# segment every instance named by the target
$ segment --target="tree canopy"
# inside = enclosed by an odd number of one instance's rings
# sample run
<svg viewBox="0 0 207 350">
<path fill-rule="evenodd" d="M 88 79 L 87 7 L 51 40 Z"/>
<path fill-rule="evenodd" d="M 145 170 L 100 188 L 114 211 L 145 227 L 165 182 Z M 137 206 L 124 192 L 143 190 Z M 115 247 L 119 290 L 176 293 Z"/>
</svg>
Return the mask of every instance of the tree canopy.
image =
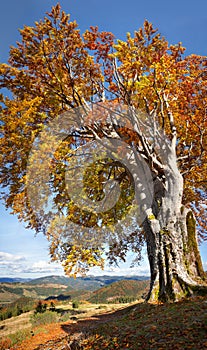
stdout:
<svg viewBox="0 0 207 350">
<path fill-rule="evenodd" d="M 154 185 L 154 196 L 151 211 L 147 212 L 148 220 L 154 219 L 164 201 L 162 192 L 166 189 L 166 175 L 171 167 L 167 168 L 160 148 L 168 146 L 183 179 L 182 205 L 193 210 L 197 222 L 200 239 L 205 238 L 206 229 L 207 117 L 207 57 L 192 54 L 188 56 L 184 55 L 185 50 L 181 43 L 170 45 L 164 37 L 148 21 L 132 35 L 128 32 L 125 40 L 116 39 L 112 33 L 99 31 L 97 27 L 92 27 L 81 34 L 76 22 L 71 22 L 69 16 L 57 5 L 40 21 L 35 23 L 34 27 L 25 26 L 20 32 L 21 40 L 15 47 L 11 47 L 9 61 L 0 65 L 0 86 L 11 92 L 1 96 L 0 154 L 1 184 L 6 205 L 15 214 L 37 232 L 45 232 L 50 242 L 50 252 L 53 259 L 64 261 L 66 272 L 82 272 L 95 265 L 103 266 L 103 255 L 104 249 L 110 262 L 115 262 L 119 259 L 125 259 L 127 251 L 132 249 L 136 254 L 136 261 L 140 260 L 142 247 L 147 238 L 143 225 L 134 225 L 123 219 L 130 210 L 134 210 L 133 200 L 136 190 L 135 180 L 126 163 L 122 159 L 126 158 L 127 147 L 137 154 L 150 170 Z M 92 202 L 102 204 L 107 190 L 106 183 L 113 183 L 108 193 L 113 190 L 114 181 L 120 185 L 119 200 L 102 211 L 78 206 L 72 197 L 72 187 L 76 188 L 76 180 L 67 188 L 67 172 L 81 166 L 78 158 L 87 157 L 83 152 L 91 151 L 94 140 L 104 147 L 103 140 L 108 140 L 107 149 L 111 148 L 111 153 L 102 153 L 96 144 L 91 158 L 84 162 L 84 172 L 81 178 L 85 195 Z M 92 231 L 96 233 L 88 241 L 88 246 L 81 244 L 83 235 L 90 235 Z M 117 237 L 116 224 L 120 222 L 124 233 Z M 101 240 L 99 234 L 104 228 L 106 232 Z M 99 237 L 98 242 L 94 243 L 94 237 Z M 109 198 L 115 198 L 115 190 Z M 118 157 L 113 156 L 115 147 Z M 70 181 L 76 172 L 70 174 Z M 42 209 L 34 210 L 34 205 Z M 40 185 L 42 193 L 37 192 Z M 100 152 L 101 157 L 94 155 Z"/>
</svg>

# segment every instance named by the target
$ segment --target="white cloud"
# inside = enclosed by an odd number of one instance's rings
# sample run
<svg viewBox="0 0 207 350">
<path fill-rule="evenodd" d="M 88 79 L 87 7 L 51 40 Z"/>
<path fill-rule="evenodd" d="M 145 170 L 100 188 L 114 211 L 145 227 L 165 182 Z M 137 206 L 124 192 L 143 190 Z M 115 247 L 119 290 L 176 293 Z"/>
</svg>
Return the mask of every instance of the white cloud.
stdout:
<svg viewBox="0 0 207 350">
<path fill-rule="evenodd" d="M 39 277 L 45 275 L 63 275 L 64 273 L 63 269 L 60 263 L 49 262 L 47 259 L 43 259 L 36 257 L 29 257 L 18 254 L 12 254 L 5 252 L 0 252 L 0 276 L 7 276 L 24 277 L 28 277 L 32 278 Z M 141 265 L 130 269 L 130 261 L 127 263 L 120 263 L 120 267 L 109 266 L 106 261 L 106 265 L 104 271 L 97 267 L 90 269 L 89 274 L 95 276 L 106 275 L 117 276 L 124 275 L 133 276 L 131 275 L 149 276 L 149 265 L 146 258 L 145 258 Z M 207 268 L 207 262 L 206 265 Z"/>
<path fill-rule="evenodd" d="M 12 254 L 4 252 L 0 252 L 0 276 L 4 276 L 27 277 L 35 278 L 44 275 L 63 275 L 64 273 L 63 269 L 61 264 L 55 263 L 50 263 L 49 261 L 41 259 L 36 261 L 27 259 L 24 256 Z M 104 271 L 97 267 L 92 268 L 89 272 L 90 275 L 98 276 L 103 275 L 109 275 L 113 276 L 124 275 L 132 276 L 133 275 L 138 275 L 143 276 L 149 275 L 149 267 L 145 262 L 141 266 L 137 266 L 131 269 L 128 264 L 120 264 L 120 267 L 110 267 L 106 265 Z"/>
<path fill-rule="evenodd" d="M 18 262 L 26 260 L 24 256 L 17 255 L 4 252 L 0 252 L 0 263 L 2 264 L 10 262 Z"/>
<path fill-rule="evenodd" d="M 121 267 L 110 267 L 106 266 L 104 270 L 104 271 L 97 267 L 92 268 L 89 272 L 89 275 L 93 275 L 98 276 L 103 275 L 118 276 L 122 275 L 129 276 L 137 275 L 142 276 L 149 276 L 150 274 L 149 265 L 145 264 L 143 264 L 140 266 L 136 266 L 132 268 L 129 267 L 129 265 L 123 264 L 119 266 Z"/>
<path fill-rule="evenodd" d="M 39 270 L 43 269 L 48 268 L 52 265 L 48 262 L 43 260 L 42 260 L 39 261 L 34 263 L 33 266 L 34 269 L 41 269 Z"/>
<path fill-rule="evenodd" d="M 24 277 L 30 275 L 34 277 L 36 277 L 43 274 L 63 274 L 63 270 L 60 264 L 54 263 L 49 263 L 48 261 L 44 260 L 35 261 L 35 262 L 30 259 L 27 259 L 23 256 L 15 254 L 11 254 L 6 252 L 0 252 L 0 276 L 5 276 L 10 277 L 8 276 Z"/>
<path fill-rule="evenodd" d="M 61 271 L 61 274 L 63 274 L 63 270 L 60 264 L 56 263 L 50 263 L 44 260 L 40 260 L 32 264 L 31 267 L 29 267 L 22 272 L 27 273 L 38 273 L 59 274 Z"/>
<path fill-rule="evenodd" d="M 145 276 L 150 274 L 149 267 L 147 266 L 135 266 L 137 267 L 129 268 L 131 267 L 121 268 L 121 269 L 117 267 L 112 269 L 108 270 L 109 273 L 113 275 L 126 275 L 130 276 L 135 275 L 140 275 Z"/>
</svg>

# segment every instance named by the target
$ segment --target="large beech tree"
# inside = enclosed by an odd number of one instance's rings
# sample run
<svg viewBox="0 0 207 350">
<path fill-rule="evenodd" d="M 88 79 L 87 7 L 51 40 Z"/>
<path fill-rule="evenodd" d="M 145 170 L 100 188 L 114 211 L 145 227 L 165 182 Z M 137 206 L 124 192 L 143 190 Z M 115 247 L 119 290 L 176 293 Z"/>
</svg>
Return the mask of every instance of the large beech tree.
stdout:
<svg viewBox="0 0 207 350">
<path fill-rule="evenodd" d="M 205 290 L 205 277 L 198 247 L 198 239 L 205 238 L 206 227 L 207 121 L 207 57 L 195 55 L 184 56 L 184 49 L 181 44 L 171 45 L 148 22 L 132 36 L 128 33 L 125 41 L 115 39 L 111 33 L 98 31 L 97 27 L 92 27 L 81 35 L 76 24 L 56 5 L 41 22 L 36 22 L 34 27 L 24 27 L 20 32 L 22 39 L 10 51 L 9 62 L 0 64 L 0 85 L 11 92 L 1 96 L 0 154 L 1 182 L 5 203 L 22 220 L 38 232 L 43 231 L 49 239 L 51 257 L 63 262 L 66 273 L 83 272 L 95 265 L 103 266 L 103 251 L 111 263 L 115 263 L 120 259 L 124 260 L 129 249 L 134 252 L 136 262 L 140 261 L 142 248 L 146 241 L 151 274 L 151 283 L 148 300 L 175 300 L 199 290 Z M 78 205 L 67 188 L 66 172 L 77 167 L 77 158 L 83 157 L 82 149 L 90 151 L 92 146 L 99 154 L 99 147 L 106 147 L 106 152 L 89 162 L 82 177 L 84 192 L 91 203 L 104 203 L 107 182 L 119 184 L 119 199 L 101 211 Z M 125 219 L 130 211 L 141 213 L 142 220 L 135 224 Z M 150 171 L 151 181 L 142 181 L 137 168 L 143 168 L 146 174 L 145 166 Z M 41 203 L 48 195 L 49 190 L 52 194 L 46 211 Z M 108 185 L 108 199 L 115 198 L 113 188 Z M 44 163 L 44 159 L 50 153 L 49 163 Z M 134 204 L 134 197 L 141 209 Z M 113 156 L 116 150 L 118 157 Z M 41 208 L 37 210 L 37 202 Z"/>
</svg>

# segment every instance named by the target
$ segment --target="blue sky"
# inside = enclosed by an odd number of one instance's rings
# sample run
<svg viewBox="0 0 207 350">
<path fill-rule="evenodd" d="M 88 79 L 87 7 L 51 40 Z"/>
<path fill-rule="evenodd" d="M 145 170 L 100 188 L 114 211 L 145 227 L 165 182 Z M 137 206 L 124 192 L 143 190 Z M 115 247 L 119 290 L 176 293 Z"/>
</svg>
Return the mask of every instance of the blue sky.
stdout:
<svg viewBox="0 0 207 350">
<path fill-rule="evenodd" d="M 64 10 L 71 15 L 71 20 L 76 20 L 82 32 L 91 25 L 98 25 L 100 30 L 112 31 L 117 38 L 124 39 L 126 31 L 132 33 L 142 25 L 145 19 L 149 20 L 167 39 L 172 45 L 181 41 L 187 49 L 185 53 L 189 54 L 193 53 L 203 55 L 207 54 L 207 0 L 176 0 L 172 1 L 160 0 L 147 0 L 143 1 L 135 0 L 107 0 L 103 1 L 97 0 L 60 0 L 59 2 Z M 17 218 L 6 212 L 2 204 L 0 204 L 0 276 L 37 277 L 50 274 L 64 274 L 61 266 L 57 264 L 50 264 L 48 254 L 48 245 L 46 240 L 41 234 L 34 238 L 34 233 L 29 230 L 24 229 L 23 224 L 19 223 Z M 56 4 L 56 1 L 50 0 L 6 0 L 1 3 L 0 22 L 0 38 L 1 36 L 0 62 L 7 62 L 10 45 L 14 45 L 19 38 L 18 29 L 26 25 L 30 25 L 44 17 L 45 12 L 50 10 L 52 6 Z M 120 266 L 120 270 L 116 268 L 112 271 L 107 268 L 104 273 L 117 274 L 144 274 L 148 272 L 148 263 L 145 255 L 142 265 L 132 270 L 129 269 L 129 263 Z M 207 268 L 207 244 L 201 245 L 201 256 L 206 270 Z M 93 273 L 99 274 L 101 272 L 95 269 Z M 129 254 L 129 261 L 132 257 Z"/>
</svg>

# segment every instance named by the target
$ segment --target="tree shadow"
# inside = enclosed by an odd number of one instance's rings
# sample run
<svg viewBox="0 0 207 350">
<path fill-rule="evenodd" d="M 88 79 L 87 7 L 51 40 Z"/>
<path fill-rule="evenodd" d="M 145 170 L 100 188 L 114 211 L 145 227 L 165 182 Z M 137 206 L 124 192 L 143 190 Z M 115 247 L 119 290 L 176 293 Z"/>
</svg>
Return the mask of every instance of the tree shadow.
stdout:
<svg viewBox="0 0 207 350">
<path fill-rule="evenodd" d="M 61 324 L 61 328 L 67 333 L 71 335 L 72 334 L 77 332 L 78 333 L 85 333 L 90 334 L 90 331 L 94 330 L 98 325 L 107 323 L 108 322 L 112 321 L 127 315 L 132 312 L 139 312 L 139 309 L 144 303 L 146 308 L 147 304 L 143 302 L 143 303 L 139 303 L 127 306 L 121 309 L 114 311 L 105 312 L 87 317 L 87 316 L 83 319 L 73 318 L 77 322 Z M 151 308 L 154 305 L 150 305 Z"/>
<path fill-rule="evenodd" d="M 151 305 L 144 303 L 139 303 L 131 305 L 115 311 L 104 312 L 99 314 L 90 316 L 83 319 L 77 319 L 73 322 L 61 324 L 61 329 L 68 334 L 68 344 L 70 349 L 74 350 L 79 349 L 83 349 L 81 342 L 89 337 L 100 333 L 101 328 L 102 324 L 105 327 L 107 323 L 110 328 L 110 323 L 114 321 L 118 321 L 118 318 L 129 317 L 134 313 L 132 312 L 139 313 L 143 312 L 143 305 L 147 310 L 149 306 L 149 308 L 156 307 L 156 305 Z"/>
</svg>

